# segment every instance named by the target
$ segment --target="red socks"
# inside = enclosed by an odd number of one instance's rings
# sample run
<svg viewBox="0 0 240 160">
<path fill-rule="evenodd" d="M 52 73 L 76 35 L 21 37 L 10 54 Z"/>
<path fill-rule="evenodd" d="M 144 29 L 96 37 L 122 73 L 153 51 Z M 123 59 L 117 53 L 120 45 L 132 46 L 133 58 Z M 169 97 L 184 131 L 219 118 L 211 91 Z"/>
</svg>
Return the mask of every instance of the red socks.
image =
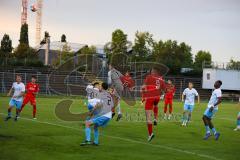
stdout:
<svg viewBox="0 0 240 160">
<path fill-rule="evenodd" d="M 148 128 L 148 131 L 149 137 L 152 133 L 153 127 L 152 126 L 152 122 L 151 124 L 149 123 L 147 124 Z"/>
<path fill-rule="evenodd" d="M 33 105 L 33 118 L 37 117 L 36 116 L 36 105 Z"/>
<path fill-rule="evenodd" d="M 158 107 L 153 106 L 155 107 L 153 109 L 154 115 L 154 117 L 157 121 L 158 117 Z"/>
<path fill-rule="evenodd" d="M 172 104 L 170 104 L 169 107 L 169 113 L 171 114 L 173 110 Z"/>
<path fill-rule="evenodd" d="M 165 103 L 164 110 L 165 115 L 167 113 L 167 109 L 168 109 L 166 104 Z"/>
<path fill-rule="evenodd" d="M 169 113 L 172 114 L 173 109 L 172 104 L 169 104 Z M 166 114 L 168 109 L 166 104 L 164 107 L 164 113 Z"/>
</svg>

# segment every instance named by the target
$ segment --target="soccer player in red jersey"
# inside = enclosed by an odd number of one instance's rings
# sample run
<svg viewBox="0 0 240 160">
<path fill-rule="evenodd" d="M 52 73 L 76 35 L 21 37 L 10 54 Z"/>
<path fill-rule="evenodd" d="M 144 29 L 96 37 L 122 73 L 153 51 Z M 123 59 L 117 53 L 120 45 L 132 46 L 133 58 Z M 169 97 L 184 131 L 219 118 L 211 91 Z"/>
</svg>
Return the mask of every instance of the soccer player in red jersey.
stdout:
<svg viewBox="0 0 240 160">
<path fill-rule="evenodd" d="M 164 97 L 165 101 L 164 110 L 164 115 L 165 113 L 164 119 L 167 119 L 167 114 L 168 106 L 169 104 L 169 113 L 168 117 L 169 121 L 171 119 L 171 115 L 173 110 L 173 104 L 172 106 L 173 100 L 173 98 L 176 90 L 174 85 L 173 85 L 171 80 L 168 80 L 166 85 L 165 88 L 165 93 Z"/>
<path fill-rule="evenodd" d="M 26 88 L 26 94 L 24 98 L 23 103 L 21 107 L 21 111 L 22 111 L 25 105 L 29 102 L 30 102 L 30 103 L 33 107 L 33 119 L 36 119 L 36 95 L 39 91 L 39 84 L 36 83 L 37 78 L 35 77 L 37 76 L 32 76 L 31 81 L 32 82 L 27 83 Z"/>
<path fill-rule="evenodd" d="M 124 75 L 125 76 L 120 77 L 120 78 L 122 82 L 124 87 L 130 90 L 132 90 L 133 86 L 134 88 L 135 82 L 130 75 L 131 74 L 127 71 Z"/>
<path fill-rule="evenodd" d="M 158 113 L 158 104 L 160 100 L 161 93 L 163 90 L 165 85 L 161 75 L 159 73 L 157 69 L 153 68 L 150 74 L 146 76 L 145 81 L 144 79 L 144 84 L 142 87 L 142 99 L 143 103 L 145 100 L 145 109 L 147 124 L 149 137 L 148 139 L 149 143 L 154 137 L 153 130 L 152 118 L 151 116 L 152 114 L 152 110 L 154 113 L 154 125 L 157 125 Z"/>
</svg>

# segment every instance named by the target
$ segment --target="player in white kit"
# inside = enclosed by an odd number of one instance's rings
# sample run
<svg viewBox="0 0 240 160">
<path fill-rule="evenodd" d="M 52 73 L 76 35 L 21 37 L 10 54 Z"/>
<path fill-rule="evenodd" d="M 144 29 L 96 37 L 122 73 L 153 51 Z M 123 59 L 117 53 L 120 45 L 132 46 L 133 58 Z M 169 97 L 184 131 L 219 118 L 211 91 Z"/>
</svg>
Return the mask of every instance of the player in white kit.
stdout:
<svg viewBox="0 0 240 160">
<path fill-rule="evenodd" d="M 25 86 L 22 82 L 21 83 L 22 79 L 20 75 L 16 75 L 16 82 L 13 83 L 11 88 L 8 94 L 8 96 L 12 96 L 11 95 L 13 91 L 13 93 L 12 97 L 9 103 L 8 114 L 8 115 L 5 120 L 6 121 L 8 121 L 12 116 L 11 112 L 13 107 L 16 107 L 16 116 L 14 120 L 15 120 L 16 122 L 19 117 L 20 110 L 22 105 L 24 92 L 25 92 Z"/>
</svg>

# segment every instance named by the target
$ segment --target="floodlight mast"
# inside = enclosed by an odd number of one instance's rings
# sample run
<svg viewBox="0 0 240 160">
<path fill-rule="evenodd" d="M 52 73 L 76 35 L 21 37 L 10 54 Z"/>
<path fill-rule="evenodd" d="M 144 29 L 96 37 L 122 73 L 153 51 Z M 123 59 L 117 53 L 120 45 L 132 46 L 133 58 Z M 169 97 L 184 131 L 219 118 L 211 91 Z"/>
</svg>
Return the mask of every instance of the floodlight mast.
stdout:
<svg viewBox="0 0 240 160">
<path fill-rule="evenodd" d="M 22 5 L 21 18 L 21 25 L 26 24 L 27 24 L 27 12 L 28 4 L 28 0 L 22 0 Z"/>
<path fill-rule="evenodd" d="M 42 11 L 43 1 L 41 0 L 37 0 L 37 4 L 36 5 L 37 9 L 36 14 L 36 38 L 35 42 L 36 46 L 39 46 L 40 44 L 41 39 L 41 35 L 42 19 Z"/>
</svg>

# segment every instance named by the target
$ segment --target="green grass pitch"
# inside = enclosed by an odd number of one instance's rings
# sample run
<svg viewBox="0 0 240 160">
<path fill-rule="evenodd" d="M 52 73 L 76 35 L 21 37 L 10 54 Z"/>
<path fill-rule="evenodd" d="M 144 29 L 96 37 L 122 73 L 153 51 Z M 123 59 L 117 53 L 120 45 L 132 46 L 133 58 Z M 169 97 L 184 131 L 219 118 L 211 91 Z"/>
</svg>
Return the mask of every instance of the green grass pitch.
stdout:
<svg viewBox="0 0 240 160">
<path fill-rule="evenodd" d="M 201 118 L 206 106 L 206 102 L 195 106 L 192 121 L 188 127 L 182 127 L 179 121 L 179 117 L 175 120 L 166 121 L 160 120 L 159 125 L 153 129 L 156 136 L 151 143 L 147 143 L 147 130 L 145 122 L 141 122 L 141 117 L 144 117 L 144 110 L 140 103 L 134 107 L 129 107 L 122 103 L 122 108 L 125 117 L 129 117 L 119 122 L 112 120 L 107 127 L 100 130 L 100 146 L 97 147 L 91 146 L 80 147 L 80 143 L 84 140 L 84 133 L 83 128 L 80 122 L 69 122 L 63 121 L 57 118 L 54 113 L 54 109 L 56 104 L 61 101 L 61 97 L 51 98 L 37 98 L 38 120 L 32 120 L 32 107 L 27 104 L 18 122 L 14 122 L 12 118 L 8 123 L 3 121 L 6 115 L 9 98 L 5 97 L 0 97 L 0 111 L 1 115 L 0 124 L 0 159 L 9 160 L 48 160 L 56 159 L 63 160 L 68 159 L 72 160 L 99 159 L 130 160 L 134 159 L 141 160 L 149 159 L 156 160 L 160 159 L 163 160 L 167 159 L 172 160 L 237 160 L 240 156 L 240 132 L 234 132 L 233 130 L 236 125 L 236 118 L 237 114 L 240 110 L 240 104 L 224 102 L 220 106 L 216 116 L 213 121 L 217 129 L 221 134 L 219 141 L 215 141 L 213 137 L 207 141 L 202 141 L 205 131 Z M 85 108 L 80 98 L 75 98 L 70 112 L 76 113 L 83 112 Z M 182 112 L 183 104 L 179 102 L 174 102 L 174 114 L 179 116 Z M 159 108 L 160 115 L 163 111 L 163 102 L 159 104 Z M 131 115 L 142 115 L 136 122 L 136 116 Z"/>
</svg>

